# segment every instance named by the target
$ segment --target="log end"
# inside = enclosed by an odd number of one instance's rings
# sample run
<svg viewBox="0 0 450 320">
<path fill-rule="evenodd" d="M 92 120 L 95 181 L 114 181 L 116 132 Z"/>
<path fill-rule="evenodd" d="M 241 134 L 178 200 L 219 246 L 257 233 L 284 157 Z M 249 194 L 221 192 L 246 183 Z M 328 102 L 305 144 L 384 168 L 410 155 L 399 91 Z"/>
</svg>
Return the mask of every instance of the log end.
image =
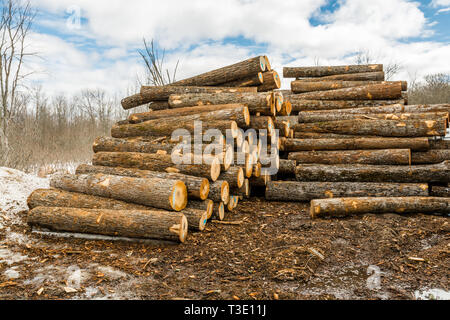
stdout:
<svg viewBox="0 0 450 320">
<path fill-rule="evenodd" d="M 259 60 L 259 64 L 262 72 L 264 72 L 265 71 L 267 67 L 266 62 L 266 60 L 264 56 L 260 56 Z"/>
<path fill-rule="evenodd" d="M 253 156 L 251 154 L 247 154 L 246 158 L 245 167 L 245 175 L 248 179 L 249 178 L 252 176 L 253 170 Z"/>
<path fill-rule="evenodd" d="M 176 211 L 180 211 L 184 209 L 186 207 L 187 203 L 188 195 L 186 186 L 184 182 L 179 180 L 177 181 L 176 181 L 172 190 L 172 192 L 169 198 L 170 206 Z"/>
<path fill-rule="evenodd" d="M 259 72 L 258 75 L 258 79 L 260 84 L 264 83 L 263 82 L 263 76 L 262 72 Z"/>
<path fill-rule="evenodd" d="M 230 126 L 231 134 L 233 138 L 237 138 L 238 136 L 239 128 L 236 122 L 237 121 L 232 121 Z"/>
<path fill-rule="evenodd" d="M 250 113 L 248 107 L 244 107 L 243 110 L 245 124 L 248 126 L 250 125 Z"/>
<path fill-rule="evenodd" d="M 199 224 L 198 229 L 199 231 L 203 231 L 205 229 L 208 218 L 208 214 L 207 211 L 204 211 L 199 220 Z"/>
<path fill-rule="evenodd" d="M 218 217 L 220 221 L 224 220 L 225 216 L 225 207 L 223 202 L 220 202 L 220 203 L 217 209 L 218 210 L 217 217 Z"/>
<path fill-rule="evenodd" d="M 220 160 L 216 157 L 215 157 L 212 162 L 211 165 L 211 171 L 210 176 L 211 174 L 211 179 L 212 181 L 216 181 L 219 176 L 221 171 L 221 167 Z"/>
<path fill-rule="evenodd" d="M 232 145 L 227 144 L 225 148 L 224 156 L 223 161 L 223 166 L 225 171 L 229 169 L 232 164 L 234 160 L 234 150 L 232 146 Z"/>
<path fill-rule="evenodd" d="M 208 179 L 204 178 L 201 183 L 200 187 L 199 194 L 201 200 L 206 200 L 209 194 L 210 189 L 210 185 Z"/>
<path fill-rule="evenodd" d="M 207 201 L 207 205 L 206 209 L 207 219 L 210 219 L 212 216 L 214 208 L 214 202 L 211 200 L 205 200 Z"/>
<path fill-rule="evenodd" d="M 260 162 L 259 162 L 255 164 L 254 165 L 253 172 L 253 176 L 256 177 L 260 177 L 261 173 L 261 170 L 262 166 Z"/>
<path fill-rule="evenodd" d="M 230 198 L 230 190 L 229 185 L 227 181 L 223 181 L 222 185 L 221 186 L 221 199 L 223 203 L 227 204 L 229 202 Z"/>
<path fill-rule="evenodd" d="M 238 188 L 241 188 L 244 183 L 245 178 L 244 173 L 244 169 L 243 171 L 242 167 L 239 167 L 238 173 L 237 176 L 237 182 Z"/>
<path fill-rule="evenodd" d="M 181 243 L 184 243 L 187 237 L 188 233 L 188 221 L 185 215 L 182 215 L 181 218 L 180 222 L 179 239 Z"/>
</svg>

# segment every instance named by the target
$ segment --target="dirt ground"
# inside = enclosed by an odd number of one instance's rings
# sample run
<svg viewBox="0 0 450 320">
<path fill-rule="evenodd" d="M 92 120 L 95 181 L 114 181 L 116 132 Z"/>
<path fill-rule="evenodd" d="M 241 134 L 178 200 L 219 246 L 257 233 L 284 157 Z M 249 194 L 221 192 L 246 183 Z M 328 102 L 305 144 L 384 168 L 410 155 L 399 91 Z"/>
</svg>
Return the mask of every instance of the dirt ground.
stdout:
<svg viewBox="0 0 450 320">
<path fill-rule="evenodd" d="M 308 214 L 309 204 L 268 202 L 253 197 L 250 201 L 244 201 L 226 218 L 234 224 L 209 223 L 203 233 L 191 233 L 183 245 L 59 238 L 33 232 L 25 223 L 26 212 L 21 212 L 19 222 L 0 230 L 0 279 L 0 298 L 5 299 L 415 299 L 414 292 L 426 288 L 439 288 L 448 292 L 449 288 L 450 225 L 448 217 L 427 215 L 369 214 L 341 219 L 311 220 Z"/>
</svg>

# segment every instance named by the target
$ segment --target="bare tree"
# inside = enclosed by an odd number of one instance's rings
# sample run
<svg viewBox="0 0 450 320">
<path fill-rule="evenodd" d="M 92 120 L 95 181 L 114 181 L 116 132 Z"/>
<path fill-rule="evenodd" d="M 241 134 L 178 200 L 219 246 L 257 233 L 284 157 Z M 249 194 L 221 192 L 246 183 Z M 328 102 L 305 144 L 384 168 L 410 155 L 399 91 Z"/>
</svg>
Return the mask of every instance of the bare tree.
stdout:
<svg viewBox="0 0 450 320">
<path fill-rule="evenodd" d="M 18 112 L 18 108 L 23 108 L 23 99 L 20 95 L 19 89 L 22 84 L 24 79 L 29 75 L 22 72 L 23 66 L 25 59 L 34 53 L 27 52 L 25 43 L 35 16 L 35 12 L 31 6 L 30 1 L 24 2 L 20 0 L 0 0 L 1 4 L 0 31 L 0 105 L 0 148 L 5 155 L 8 148 L 7 130 L 10 121 Z"/>
<path fill-rule="evenodd" d="M 359 50 L 356 54 L 354 58 L 355 64 L 361 65 L 362 64 L 368 64 L 379 63 L 376 61 L 380 61 L 385 59 L 379 58 L 374 58 L 373 54 L 368 50 Z M 384 64 L 385 79 L 388 80 L 392 79 L 394 75 L 395 75 L 402 69 L 402 65 L 396 61 L 392 61 L 387 64 Z"/>
</svg>

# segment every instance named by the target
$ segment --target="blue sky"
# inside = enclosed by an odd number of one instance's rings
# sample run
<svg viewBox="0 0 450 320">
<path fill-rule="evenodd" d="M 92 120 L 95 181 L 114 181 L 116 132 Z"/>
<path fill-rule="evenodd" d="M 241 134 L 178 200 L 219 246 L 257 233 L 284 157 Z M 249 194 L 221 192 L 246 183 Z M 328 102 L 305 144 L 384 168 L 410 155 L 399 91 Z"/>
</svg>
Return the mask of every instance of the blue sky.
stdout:
<svg viewBox="0 0 450 320">
<path fill-rule="evenodd" d="M 197 0 L 186 1 L 122 0 L 31 0 L 38 11 L 29 46 L 40 53 L 40 58 L 31 61 L 27 67 L 41 71 L 32 80 L 42 85 L 46 91 L 58 93 L 75 93 L 84 88 L 103 88 L 113 93 L 123 95 L 137 90 L 136 77 L 144 72 L 137 51 L 142 45 L 142 38 L 155 39 L 161 47 L 166 49 L 167 68 L 172 69 L 180 59 L 178 78 L 192 75 L 209 69 L 226 65 L 255 55 L 264 54 L 268 55 L 274 68 L 281 74 L 283 65 L 312 65 L 318 61 L 323 65 L 352 63 L 358 51 L 369 52 L 375 63 L 400 63 L 403 70 L 395 77 L 407 80 L 420 80 L 425 74 L 450 71 L 450 0 L 415 1 L 399 0 L 296 0 L 225 0 L 221 1 Z M 290 82 L 284 79 L 283 86 L 288 87 Z"/>
</svg>

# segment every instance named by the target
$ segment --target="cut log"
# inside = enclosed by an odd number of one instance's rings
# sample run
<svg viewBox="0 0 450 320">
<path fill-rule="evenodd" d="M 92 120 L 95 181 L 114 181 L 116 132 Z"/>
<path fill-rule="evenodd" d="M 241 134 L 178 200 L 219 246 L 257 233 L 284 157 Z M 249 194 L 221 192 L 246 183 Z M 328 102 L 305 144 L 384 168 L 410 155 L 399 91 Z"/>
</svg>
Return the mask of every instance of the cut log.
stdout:
<svg viewBox="0 0 450 320">
<path fill-rule="evenodd" d="M 229 202 L 226 206 L 226 208 L 228 212 L 232 212 L 237 206 L 239 198 L 235 195 L 231 195 L 230 197 L 230 201 Z"/>
<path fill-rule="evenodd" d="M 366 65 L 356 65 L 334 66 L 325 66 L 303 67 L 283 67 L 283 77 L 286 78 L 309 77 L 320 77 L 333 75 L 344 74 L 362 73 L 369 72 L 378 72 L 383 71 L 383 64 L 368 64 Z"/>
<path fill-rule="evenodd" d="M 297 95 L 291 95 L 286 97 L 287 101 L 291 102 L 292 109 L 292 113 L 296 113 L 302 111 L 330 110 L 336 110 L 353 108 L 368 107 L 382 106 L 387 105 L 400 104 L 404 104 L 404 100 L 400 99 L 401 100 L 309 100 L 302 98 Z M 390 113 L 387 110 L 386 113 Z"/>
<path fill-rule="evenodd" d="M 263 83 L 258 86 L 258 92 L 270 91 L 274 89 L 279 89 L 281 85 L 281 80 L 278 74 L 275 70 L 271 70 L 273 71 L 267 71 L 262 74 L 263 76 Z"/>
<path fill-rule="evenodd" d="M 136 140 L 121 139 L 102 136 L 96 138 L 93 144 L 93 150 L 95 153 L 100 152 L 130 152 L 151 153 L 155 153 L 163 151 L 171 153 L 176 144 L 155 142 L 151 142 Z"/>
<path fill-rule="evenodd" d="M 278 113 L 281 116 L 289 116 L 292 112 L 292 103 L 289 101 L 284 101 L 281 109 Z"/>
<path fill-rule="evenodd" d="M 229 184 L 227 181 L 222 180 L 218 180 L 210 184 L 210 192 L 209 197 L 212 201 L 217 202 L 222 202 L 225 204 L 227 204 L 229 200 L 230 191 Z"/>
<path fill-rule="evenodd" d="M 297 94 L 296 97 L 306 100 L 377 100 L 402 99 L 402 84 L 397 82 L 395 83 L 373 84 L 369 85 L 325 91 L 319 91 Z"/>
<path fill-rule="evenodd" d="M 432 186 L 431 189 L 431 195 L 435 197 L 441 197 L 450 198 L 450 187 L 434 186 Z"/>
<path fill-rule="evenodd" d="M 214 204 L 212 200 L 208 199 L 206 200 L 201 201 L 195 200 L 190 200 L 187 205 L 186 208 L 187 209 L 194 209 L 201 210 L 205 212 L 206 212 L 207 219 L 210 219 L 212 215 L 213 211 L 213 206 Z"/>
<path fill-rule="evenodd" d="M 272 97 L 270 93 L 206 93 L 202 94 L 193 94 L 171 95 L 169 98 L 169 105 L 173 108 L 179 108 L 193 106 L 227 104 L 238 103 L 247 105 L 250 114 L 254 114 L 258 113 L 268 115 L 274 115 L 276 111 L 274 111 L 274 104 L 272 101 Z"/>
<path fill-rule="evenodd" d="M 305 78 L 298 78 L 295 80 L 301 81 L 305 81 L 309 82 L 314 81 L 328 81 L 333 80 L 356 81 L 385 81 L 385 74 L 382 70 L 377 72 L 365 72 L 359 73 L 341 74 L 319 77 L 311 78 L 313 77 Z"/>
<path fill-rule="evenodd" d="M 290 128 L 291 127 L 299 123 L 298 120 L 298 116 L 278 116 L 277 115 L 276 120 L 281 121 L 287 122 L 290 124 Z"/>
<path fill-rule="evenodd" d="M 169 105 L 167 100 L 163 101 L 153 101 L 148 105 L 149 109 L 149 111 L 155 111 L 169 109 Z"/>
<path fill-rule="evenodd" d="M 271 65 L 267 56 L 264 56 L 266 66 L 266 70 L 269 71 L 271 71 L 272 70 Z"/>
<path fill-rule="evenodd" d="M 190 85 L 213 86 L 248 77 L 257 74 L 266 70 L 266 59 L 262 56 L 258 56 L 234 64 L 217 69 L 189 78 L 172 83 L 171 86 L 183 86 Z"/>
<path fill-rule="evenodd" d="M 353 182 L 403 182 L 407 183 L 424 182 L 441 182 L 445 183 L 450 181 L 450 161 L 445 161 L 439 164 L 404 166 L 374 165 L 350 164 L 334 165 L 312 164 L 301 164 L 296 167 L 296 181 L 319 181 L 342 182 L 346 181 Z"/>
<path fill-rule="evenodd" d="M 144 104 L 151 102 L 151 99 L 150 101 L 142 96 L 140 93 L 138 93 L 133 95 L 132 95 L 121 100 L 121 104 L 123 108 L 125 110 L 137 107 Z"/>
<path fill-rule="evenodd" d="M 249 77 L 244 78 L 229 82 L 221 84 L 222 86 L 231 87 L 245 87 L 256 86 L 256 87 L 262 84 L 264 80 L 263 79 L 263 74 L 264 73 L 260 72 L 256 74 L 253 74 Z"/>
<path fill-rule="evenodd" d="M 450 139 L 446 140 L 441 139 L 439 140 L 431 140 L 429 141 L 431 150 L 432 149 L 450 149 Z"/>
<path fill-rule="evenodd" d="M 225 206 L 223 202 L 215 202 L 214 205 L 212 217 L 214 219 L 222 221 L 225 217 Z"/>
<path fill-rule="evenodd" d="M 276 117 L 273 121 L 275 128 L 279 130 L 279 136 L 282 137 L 289 137 L 291 129 L 291 125 L 290 121 L 286 121 L 282 119 L 279 119 L 282 117 Z"/>
<path fill-rule="evenodd" d="M 320 81 L 316 81 L 308 82 L 303 80 L 301 81 L 291 81 L 291 91 L 295 93 L 303 93 L 319 91 L 324 91 L 340 89 L 347 88 L 359 87 L 361 86 L 387 84 L 387 85 L 400 84 L 403 91 L 407 90 L 407 81 L 352 81 L 334 80 Z"/>
<path fill-rule="evenodd" d="M 390 105 L 379 106 L 361 107 L 357 107 L 342 109 L 338 109 L 331 111 L 311 111 L 314 112 L 324 112 L 360 114 L 371 114 L 382 113 L 387 114 L 410 113 L 417 113 L 440 112 L 445 112 L 450 113 L 450 104 L 441 104 L 419 105 L 413 105 L 395 104 Z"/>
<path fill-rule="evenodd" d="M 76 192 L 72 192 L 56 189 L 37 189 L 31 193 L 27 200 L 27 204 L 30 210 L 37 207 L 70 207 L 75 208 L 98 209 L 127 210 L 147 210 L 148 207 L 141 205 L 108 198 L 90 195 Z"/>
<path fill-rule="evenodd" d="M 285 177 L 295 177 L 296 160 L 282 159 L 279 160 L 279 161 L 279 165 L 278 174 Z"/>
<path fill-rule="evenodd" d="M 232 190 L 232 193 L 241 199 L 248 198 L 250 197 L 250 186 L 249 179 L 245 179 L 244 182 L 243 186 L 241 188 L 235 189 Z"/>
<path fill-rule="evenodd" d="M 282 145 L 281 150 L 290 152 L 299 151 L 328 150 L 353 150 L 376 149 L 410 149 L 416 151 L 420 151 L 429 150 L 430 145 L 427 137 L 409 138 L 390 138 L 386 137 L 380 138 L 362 138 L 357 137 L 350 139 L 282 139 Z"/>
<path fill-rule="evenodd" d="M 54 188 L 58 188 L 66 191 L 75 192 L 115 199 L 124 201 L 162 209 L 179 211 L 185 208 L 187 203 L 187 189 L 184 183 L 180 180 L 176 180 L 156 178 L 139 178 L 120 176 L 102 174 L 97 174 L 74 175 L 68 174 L 54 176 L 50 181 L 50 186 Z"/>
<path fill-rule="evenodd" d="M 252 116 L 250 120 L 250 127 L 256 130 L 267 130 L 267 132 L 268 136 L 272 136 L 273 132 L 275 129 L 274 123 L 271 117 L 267 116 Z"/>
<path fill-rule="evenodd" d="M 57 207 L 36 207 L 28 212 L 27 222 L 32 226 L 40 226 L 55 231 L 63 231 L 126 237 L 135 238 L 145 238 L 165 240 L 184 242 L 188 233 L 188 223 L 186 218 L 182 213 L 157 210 L 121 210 L 99 209 L 88 209 Z"/>
<path fill-rule="evenodd" d="M 450 160 L 450 149 L 434 149 L 423 152 L 413 152 L 411 156 L 411 160 L 412 164 L 428 164 L 439 163 L 443 161 Z"/>
<path fill-rule="evenodd" d="M 408 120 L 402 121 L 380 120 L 341 120 L 339 121 L 320 122 L 308 123 L 302 123 L 298 124 L 293 127 L 294 131 L 301 132 L 331 133 L 349 135 L 397 137 L 413 137 L 436 136 L 445 136 L 447 125 L 444 120 Z"/>
<path fill-rule="evenodd" d="M 250 184 L 253 188 L 253 186 L 258 187 L 265 187 L 268 182 L 272 180 L 271 176 L 266 169 L 267 168 L 261 168 L 261 172 L 259 176 L 258 177 L 254 176 L 250 178 L 249 179 Z"/>
<path fill-rule="evenodd" d="M 326 133 L 314 132 L 299 132 L 293 131 L 293 129 L 290 130 L 292 131 L 291 138 L 294 139 L 345 139 L 366 138 L 380 138 L 379 136 L 371 135 L 363 135 L 365 136 L 360 135 L 356 136 L 357 135 L 347 134 Z"/>
<path fill-rule="evenodd" d="M 189 199 L 197 199 L 204 200 L 208 197 L 210 190 L 210 184 L 208 179 L 179 173 L 173 173 L 143 170 L 132 168 L 109 167 L 105 166 L 97 166 L 84 164 L 80 164 L 76 170 L 76 174 L 95 174 L 99 173 L 103 174 L 141 178 L 154 178 L 175 180 L 179 180 L 185 183 L 187 190 Z"/>
<path fill-rule="evenodd" d="M 223 172 L 219 175 L 218 180 L 223 180 L 228 182 L 229 186 L 230 189 L 235 188 L 241 188 L 244 182 L 245 177 L 244 172 L 242 168 L 238 166 L 231 166 L 227 171 Z"/>
<path fill-rule="evenodd" d="M 345 198 L 323 199 L 312 200 L 310 210 L 311 218 L 347 216 L 355 214 L 378 213 L 396 213 L 400 214 L 415 213 L 427 213 L 431 214 L 440 213 L 446 214 L 450 213 L 450 198 L 428 197 L 381 197 L 377 198 L 365 197 L 359 198 Z"/>
<path fill-rule="evenodd" d="M 208 219 L 206 210 L 202 210 L 189 208 L 186 208 L 180 212 L 184 214 L 188 222 L 188 228 L 189 230 L 198 231 L 203 231 L 205 228 Z"/>
<path fill-rule="evenodd" d="M 425 113 L 391 113 L 359 114 L 347 113 L 319 112 L 300 112 L 298 115 L 298 122 L 301 123 L 319 122 L 328 121 L 353 120 L 355 119 L 366 120 L 398 120 L 396 121 L 405 120 L 439 120 L 448 121 L 449 115 L 447 112 Z"/>
<path fill-rule="evenodd" d="M 220 161 L 217 159 L 210 164 L 173 164 L 171 156 L 167 155 L 153 154 L 122 152 L 99 152 L 94 154 L 92 163 L 95 165 L 113 167 L 134 168 L 138 169 L 163 172 L 180 173 L 194 176 L 207 178 L 215 182 L 220 173 Z"/>
<path fill-rule="evenodd" d="M 309 201 L 315 199 L 320 199 L 340 197 L 390 197 L 413 196 L 429 196 L 428 184 L 386 183 L 375 183 L 369 182 L 365 183 L 359 182 L 307 182 L 285 181 L 272 181 L 267 184 L 265 198 L 270 201 Z"/>
<path fill-rule="evenodd" d="M 315 163 L 316 164 L 363 164 L 386 165 L 406 165 L 411 164 L 411 153 L 409 149 L 381 149 L 379 150 L 349 150 L 327 151 L 307 151 L 293 152 L 289 153 L 288 159 L 294 160 L 299 164 Z"/>
</svg>

